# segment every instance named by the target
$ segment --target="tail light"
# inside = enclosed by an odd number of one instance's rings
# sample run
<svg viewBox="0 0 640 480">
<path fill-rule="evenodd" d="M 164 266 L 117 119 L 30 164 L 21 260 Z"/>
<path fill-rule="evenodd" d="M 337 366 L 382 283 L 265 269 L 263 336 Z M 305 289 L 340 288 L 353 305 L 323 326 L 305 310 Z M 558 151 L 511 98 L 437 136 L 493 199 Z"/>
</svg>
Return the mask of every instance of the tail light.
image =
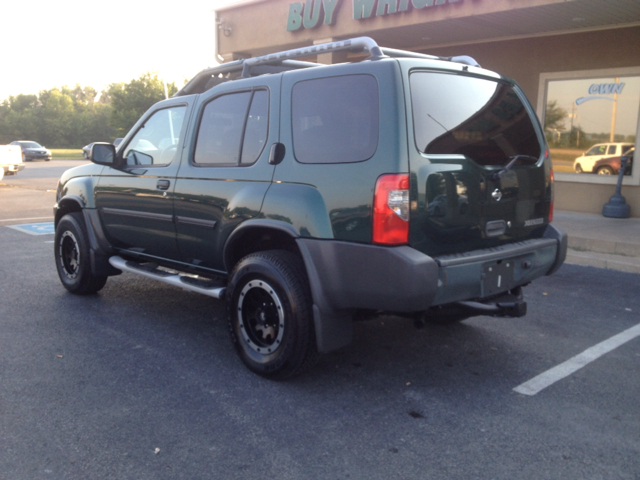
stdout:
<svg viewBox="0 0 640 480">
<path fill-rule="evenodd" d="M 375 189 L 373 219 L 373 242 L 378 244 L 395 245 L 408 243 L 409 231 L 409 174 L 387 174 L 378 178 Z"/>
</svg>

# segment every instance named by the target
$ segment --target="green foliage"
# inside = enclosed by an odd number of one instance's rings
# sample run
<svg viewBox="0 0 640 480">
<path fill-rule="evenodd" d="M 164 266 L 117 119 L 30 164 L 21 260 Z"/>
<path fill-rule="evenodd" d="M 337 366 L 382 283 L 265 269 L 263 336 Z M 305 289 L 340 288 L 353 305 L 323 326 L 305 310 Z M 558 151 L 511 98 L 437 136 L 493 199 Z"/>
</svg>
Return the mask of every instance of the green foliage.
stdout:
<svg viewBox="0 0 640 480">
<path fill-rule="evenodd" d="M 545 130 L 561 130 L 564 128 L 563 124 L 565 119 L 568 115 L 566 110 L 558 106 L 556 100 L 548 102 L 546 107 L 545 116 Z"/>
<path fill-rule="evenodd" d="M 126 84 L 122 83 L 111 84 L 107 89 L 107 93 L 110 99 L 112 110 L 110 125 L 114 130 L 117 137 L 123 137 L 135 123 L 152 105 L 165 98 L 164 85 L 155 73 L 147 72 L 137 79 L 135 79 Z M 167 91 L 169 96 L 175 94 L 178 90 L 173 82 L 167 85 Z"/>
<path fill-rule="evenodd" d="M 165 98 L 164 85 L 155 73 L 145 73 L 139 78 L 126 83 L 111 84 L 104 92 L 98 92 L 94 88 L 80 86 L 55 88 L 40 91 L 38 95 L 23 95 L 11 96 L 0 103 L 0 144 L 5 144 L 15 140 L 32 140 L 52 148 L 79 148 L 91 142 L 100 141 L 112 142 L 115 138 L 124 136 L 143 113 L 155 103 Z M 166 85 L 170 97 L 178 90 L 173 82 Z"/>
</svg>

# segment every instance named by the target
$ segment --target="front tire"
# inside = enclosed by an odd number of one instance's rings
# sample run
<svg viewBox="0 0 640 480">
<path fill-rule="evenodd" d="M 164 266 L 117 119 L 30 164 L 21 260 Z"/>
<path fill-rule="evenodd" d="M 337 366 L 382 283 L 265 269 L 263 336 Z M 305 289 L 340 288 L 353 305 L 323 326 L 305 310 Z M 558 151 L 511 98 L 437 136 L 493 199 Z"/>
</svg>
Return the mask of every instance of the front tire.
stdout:
<svg viewBox="0 0 640 480">
<path fill-rule="evenodd" d="M 58 274 L 63 285 L 69 292 L 81 295 L 95 293 L 103 288 L 107 280 L 107 276 L 97 276 L 92 273 L 91 269 L 89 245 L 83 217 L 81 213 L 74 212 L 66 215 L 61 219 L 56 228 L 54 245 L 55 251 L 55 258 Z"/>
<path fill-rule="evenodd" d="M 287 251 L 273 250 L 251 254 L 243 258 L 234 268 L 227 290 L 227 302 L 229 313 L 229 324 L 233 342 L 242 361 L 253 372 L 271 379 L 285 379 L 299 374 L 313 366 L 318 358 L 314 332 L 311 296 L 303 264 L 299 257 Z"/>
<path fill-rule="evenodd" d="M 612 167 L 608 166 L 601 166 L 596 172 L 597 174 L 602 175 L 614 175 L 615 173 Z"/>
<path fill-rule="evenodd" d="M 580 165 L 579 163 L 575 165 L 575 172 L 578 173 L 583 173 L 583 170 L 581 164 Z"/>
</svg>

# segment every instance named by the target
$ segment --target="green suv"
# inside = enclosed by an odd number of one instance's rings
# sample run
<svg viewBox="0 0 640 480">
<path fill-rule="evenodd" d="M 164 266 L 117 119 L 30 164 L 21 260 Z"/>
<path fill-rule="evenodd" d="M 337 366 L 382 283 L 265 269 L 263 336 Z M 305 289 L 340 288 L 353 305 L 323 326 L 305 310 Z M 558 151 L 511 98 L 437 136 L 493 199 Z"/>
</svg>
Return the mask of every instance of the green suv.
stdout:
<svg viewBox="0 0 640 480">
<path fill-rule="evenodd" d="M 94 144 L 90 164 L 67 170 L 60 180 L 55 209 L 55 260 L 63 287 L 75 294 L 96 293 L 110 276 L 128 271 L 227 301 L 231 334 L 241 359 L 253 371 L 269 378 L 286 378 L 311 367 L 321 353 L 332 351 L 352 341 L 352 321 L 385 313 L 409 317 L 419 325 L 429 322 L 456 322 L 475 315 L 518 317 L 527 313 L 521 286 L 557 270 L 565 260 L 567 235 L 551 225 L 553 206 L 553 172 L 542 130 L 525 95 L 513 80 L 480 68 L 471 57 L 442 58 L 379 47 L 372 39 L 364 37 L 236 61 L 202 71 L 172 98 L 155 104 L 136 124 L 117 148 L 107 144 Z M 369 54 L 364 61 L 327 66 L 296 59 L 336 50 Z"/>
</svg>

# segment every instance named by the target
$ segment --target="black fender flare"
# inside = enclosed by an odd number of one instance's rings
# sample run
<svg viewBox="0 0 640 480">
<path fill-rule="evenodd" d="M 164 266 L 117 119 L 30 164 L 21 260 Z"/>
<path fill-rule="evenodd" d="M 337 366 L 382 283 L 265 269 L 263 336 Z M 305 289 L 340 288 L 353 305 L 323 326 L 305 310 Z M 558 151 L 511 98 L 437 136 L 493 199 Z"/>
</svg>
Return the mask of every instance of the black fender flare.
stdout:
<svg viewBox="0 0 640 480">
<path fill-rule="evenodd" d="M 324 295 L 321 282 L 314 262 L 310 255 L 309 249 L 302 243 L 296 240 L 301 238 L 300 234 L 294 226 L 285 222 L 267 219 L 251 219 L 242 223 L 230 234 L 225 243 L 224 254 L 225 268 L 230 271 L 233 256 L 231 251 L 235 242 L 240 241 L 243 235 L 254 229 L 267 229 L 276 230 L 289 236 L 296 244 L 305 266 L 311 292 L 314 327 L 317 348 L 320 353 L 326 353 L 337 349 L 350 343 L 353 337 L 352 312 L 348 311 L 337 311 L 331 308 Z"/>
</svg>

